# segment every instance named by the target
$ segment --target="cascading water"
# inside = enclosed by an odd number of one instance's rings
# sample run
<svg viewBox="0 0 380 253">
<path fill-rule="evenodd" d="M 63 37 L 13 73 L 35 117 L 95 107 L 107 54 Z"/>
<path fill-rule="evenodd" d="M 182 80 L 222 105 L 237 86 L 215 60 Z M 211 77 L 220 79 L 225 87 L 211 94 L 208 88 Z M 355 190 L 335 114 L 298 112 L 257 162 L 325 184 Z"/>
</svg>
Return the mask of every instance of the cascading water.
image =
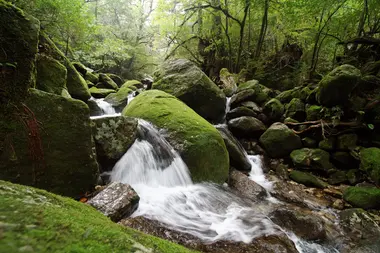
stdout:
<svg viewBox="0 0 380 253">
<path fill-rule="evenodd" d="M 96 99 L 92 97 L 89 99 L 95 101 L 98 106 L 102 111 L 103 114 L 106 115 L 112 115 L 116 114 L 116 111 L 114 107 L 103 99 Z"/>
<path fill-rule="evenodd" d="M 139 119 L 139 137 L 132 146 L 118 162 L 111 173 L 111 180 L 129 184 L 133 187 L 140 197 L 139 207 L 132 217 L 143 216 L 152 220 L 156 220 L 174 230 L 193 235 L 208 243 L 224 240 L 249 243 L 255 238 L 272 234 L 285 233 L 295 244 L 298 251 L 302 253 L 317 253 L 338 252 L 326 248 L 320 245 L 303 241 L 290 232 L 285 231 L 275 224 L 268 218 L 268 214 L 275 208 L 278 203 L 271 201 L 253 202 L 239 196 L 227 187 L 210 183 L 203 183 L 193 184 L 191 180 L 189 170 L 179 155 L 151 124 Z M 248 156 L 252 165 L 252 171 L 250 177 L 269 190 L 271 186 L 266 180 L 261 169 L 261 158 L 257 156 Z"/>
</svg>

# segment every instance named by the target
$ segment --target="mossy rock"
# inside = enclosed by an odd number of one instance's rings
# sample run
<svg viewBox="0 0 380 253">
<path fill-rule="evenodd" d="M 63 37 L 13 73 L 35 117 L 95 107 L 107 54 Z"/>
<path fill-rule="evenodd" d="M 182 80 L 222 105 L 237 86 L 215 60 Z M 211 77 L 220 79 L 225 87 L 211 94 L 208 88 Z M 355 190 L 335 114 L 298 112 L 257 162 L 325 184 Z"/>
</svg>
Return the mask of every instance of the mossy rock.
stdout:
<svg viewBox="0 0 380 253">
<path fill-rule="evenodd" d="M 140 81 L 134 80 L 129 80 L 125 82 L 121 87 L 122 88 L 128 88 L 134 90 L 140 89 L 144 88 L 144 86 Z"/>
<path fill-rule="evenodd" d="M 60 63 L 56 60 L 48 56 L 38 55 L 37 60 L 37 77 L 36 88 L 43 91 L 54 94 L 63 96 L 69 98 L 71 97 L 66 87 L 67 71 L 66 67 Z"/>
<path fill-rule="evenodd" d="M 327 172 L 329 170 L 333 168 L 333 166 L 330 162 L 330 157 L 329 153 L 323 150 L 319 149 L 314 149 L 305 148 L 301 149 L 295 150 L 290 154 L 292 161 L 296 168 L 310 169 L 315 170 L 319 170 Z"/>
<path fill-rule="evenodd" d="M 337 149 L 342 150 L 351 150 L 356 148 L 358 140 L 358 136 L 359 135 L 351 133 L 353 134 L 347 134 L 341 135 L 337 137 L 336 146 Z"/>
<path fill-rule="evenodd" d="M 298 171 L 296 170 L 294 170 L 290 172 L 289 177 L 294 181 L 298 183 L 303 184 L 306 186 L 320 188 L 322 189 L 327 187 L 329 185 L 310 173 Z"/>
<path fill-rule="evenodd" d="M 23 102 L 25 106 L 19 106 L 12 116 L 0 119 L 0 141 L 6 140 L 0 153 L 0 179 L 27 185 L 33 185 L 59 194 L 76 197 L 90 190 L 97 182 L 99 174 L 92 135 L 91 122 L 89 118 L 89 107 L 83 102 L 78 100 L 66 98 L 34 89 L 30 89 L 27 99 Z M 19 113 L 23 118 L 17 117 Z"/>
<path fill-rule="evenodd" d="M 260 85 L 258 80 L 250 80 L 244 83 L 242 83 L 238 85 L 238 89 L 237 92 L 238 92 L 248 89 L 254 89 L 256 85 L 257 86 Z"/>
<path fill-rule="evenodd" d="M 194 181 L 213 181 L 218 183 L 222 183 L 228 178 L 229 166 L 229 162 L 228 153 L 222 137 L 216 128 L 175 97 L 162 91 L 154 90 L 150 90 L 141 93 L 124 109 L 122 114 L 126 116 L 136 117 L 144 119 L 167 131 L 167 139 L 174 149 L 178 151 L 189 168 L 192 177 Z"/>
<path fill-rule="evenodd" d="M 49 56 L 54 59 L 58 61 L 67 68 L 67 78 L 66 85 L 70 95 L 74 98 L 79 99 L 83 101 L 87 101 L 91 96 L 86 82 L 79 72 L 75 68 L 73 65 L 56 46 L 52 40 L 45 34 L 41 31 L 39 39 L 40 54 Z"/>
<path fill-rule="evenodd" d="M 270 100 L 264 105 L 263 112 L 272 122 L 275 122 L 280 121 L 283 116 L 284 112 L 284 106 L 278 99 L 274 98 Z"/>
<path fill-rule="evenodd" d="M 219 122 L 224 119 L 226 104 L 226 97 L 222 90 L 200 70 L 197 66 L 188 60 L 182 59 L 176 59 L 164 62 L 155 73 L 155 81 L 153 84 L 153 89 L 161 90 L 173 95 L 185 103 L 205 119 L 214 122 Z"/>
<path fill-rule="evenodd" d="M 228 121 L 228 127 L 232 133 L 236 136 L 252 138 L 256 138 L 260 137 L 262 133 L 264 133 L 267 128 L 266 127 L 261 121 L 253 117 L 245 116 L 237 118 Z"/>
<path fill-rule="evenodd" d="M 332 158 L 332 162 L 340 169 L 344 170 L 353 169 L 359 168 L 359 161 L 357 160 L 348 152 L 338 151 L 340 152 L 334 152 L 331 157 Z"/>
<path fill-rule="evenodd" d="M 302 147 L 301 138 L 297 135 L 290 129 L 285 125 L 281 123 L 275 123 L 270 126 L 260 138 L 260 142 L 264 148 L 268 153 L 271 157 L 278 158 L 286 156 L 290 154 L 294 150 Z"/>
<path fill-rule="evenodd" d="M 94 87 L 91 87 L 89 90 L 91 94 L 94 98 L 104 98 L 108 96 L 109 94 L 116 93 L 116 90 L 110 89 L 106 89 Z"/>
<path fill-rule="evenodd" d="M 222 68 L 219 73 L 220 82 L 221 82 L 223 90 L 226 96 L 231 97 L 237 90 L 238 75 L 230 73 L 227 68 Z"/>
<path fill-rule="evenodd" d="M 121 87 L 122 86 L 124 82 L 123 78 L 115 74 L 109 73 L 106 75 L 111 78 L 118 86 L 119 87 Z"/>
<path fill-rule="evenodd" d="M 301 99 L 297 98 L 293 98 L 290 102 L 290 103 L 285 106 L 286 108 L 286 110 L 285 117 L 289 117 L 299 121 L 304 121 L 306 116 L 305 108 L 305 104 L 303 103 Z"/>
<path fill-rule="evenodd" d="M 312 91 L 309 87 L 305 87 L 303 88 L 302 88 L 300 92 L 300 96 L 299 99 L 303 100 L 301 101 L 306 101 L 309 96 L 313 93 L 313 89 Z"/>
<path fill-rule="evenodd" d="M 99 81 L 102 85 L 102 87 L 101 87 L 97 85 L 98 88 L 102 88 L 109 89 L 117 90 L 119 88 L 117 84 L 106 74 L 101 74 L 103 73 L 99 74 Z"/>
<path fill-rule="evenodd" d="M 87 67 L 83 64 L 79 62 L 72 62 L 73 65 L 78 72 L 79 72 L 84 78 L 87 72 Z"/>
<path fill-rule="evenodd" d="M 321 141 L 320 140 L 318 147 L 321 149 L 328 151 L 333 151 L 335 149 L 336 143 L 336 138 L 334 137 L 331 137 L 324 139 Z"/>
<path fill-rule="evenodd" d="M 348 180 L 347 176 L 345 171 L 337 171 L 329 175 L 328 182 L 331 185 L 338 185 L 344 183 L 346 183 Z"/>
<path fill-rule="evenodd" d="M 0 1 L 0 73 L 0 90 L 2 94 L 0 98 L 0 102 L 2 105 L 6 103 L 6 99 L 10 99 L 13 101 L 22 101 L 27 94 L 28 88 L 34 88 L 36 79 L 36 55 L 38 51 L 38 39 L 40 28 L 40 24 L 38 20 L 30 16 L 26 16 L 22 10 L 9 3 L 4 1 Z"/>
<path fill-rule="evenodd" d="M 0 242 L 1 252 L 91 252 L 95 253 L 112 252 L 153 252 L 162 253 L 193 252 L 183 247 L 167 241 L 151 236 L 142 233 L 115 223 L 89 205 L 50 193 L 35 188 L 13 184 L 0 180 L 0 222 L 2 226 L 2 238 Z"/>
<path fill-rule="evenodd" d="M 271 97 L 272 90 L 263 85 L 259 84 L 260 83 L 256 80 L 250 80 L 245 83 L 241 84 L 238 89 L 238 93 L 249 89 L 254 90 L 254 93 L 251 100 L 252 101 L 261 105 L 268 101 Z"/>
<path fill-rule="evenodd" d="M 306 137 L 302 139 L 302 143 L 304 147 L 309 148 L 316 148 L 317 146 L 317 141 L 315 139 L 308 137 Z"/>
<path fill-rule="evenodd" d="M 244 106 L 239 106 L 241 107 L 238 107 L 229 111 L 226 116 L 227 121 L 232 120 L 230 119 L 238 118 L 244 116 L 256 117 L 258 113 L 253 110 Z"/>
<path fill-rule="evenodd" d="M 318 85 L 318 90 L 316 96 L 318 102 L 323 105 L 331 107 L 332 106 L 341 105 L 348 101 L 350 94 L 357 84 L 361 77 L 361 73 L 360 70 L 350 65 L 343 65 L 338 67 L 328 74 L 322 79 Z"/>
<path fill-rule="evenodd" d="M 360 158 L 361 162 L 360 167 L 361 170 L 366 172 L 371 179 L 377 184 L 380 184 L 380 150 L 379 148 L 371 147 L 373 148 L 368 148 L 360 150 Z"/>
<path fill-rule="evenodd" d="M 122 111 L 128 103 L 128 97 L 133 91 L 132 89 L 122 86 L 116 93 L 112 93 L 108 95 L 105 97 L 105 101 L 109 103 L 117 109 L 117 111 Z"/>
<path fill-rule="evenodd" d="M 348 171 L 346 175 L 347 177 L 348 182 L 352 185 L 355 185 L 365 180 L 365 175 L 364 177 L 363 172 L 357 169 L 352 169 Z"/>
<path fill-rule="evenodd" d="M 93 72 L 87 71 L 85 76 L 85 80 L 89 81 L 94 84 L 98 83 L 99 82 L 99 78 L 98 74 L 96 74 Z"/>
<path fill-rule="evenodd" d="M 323 107 L 318 105 L 311 105 L 306 108 L 306 120 L 309 121 L 315 121 L 319 120 L 323 118 L 323 114 L 322 111 Z"/>
<path fill-rule="evenodd" d="M 362 187 L 349 187 L 344 191 L 343 195 L 343 199 L 354 207 L 357 207 L 365 209 L 380 209 L 380 189 L 378 188 Z"/>
<path fill-rule="evenodd" d="M 277 95 L 276 99 L 283 103 L 288 103 L 294 98 L 298 98 L 302 97 L 301 94 L 301 90 L 303 90 L 299 87 L 296 87 L 296 88 L 289 90 L 283 92 L 278 95 Z"/>
</svg>

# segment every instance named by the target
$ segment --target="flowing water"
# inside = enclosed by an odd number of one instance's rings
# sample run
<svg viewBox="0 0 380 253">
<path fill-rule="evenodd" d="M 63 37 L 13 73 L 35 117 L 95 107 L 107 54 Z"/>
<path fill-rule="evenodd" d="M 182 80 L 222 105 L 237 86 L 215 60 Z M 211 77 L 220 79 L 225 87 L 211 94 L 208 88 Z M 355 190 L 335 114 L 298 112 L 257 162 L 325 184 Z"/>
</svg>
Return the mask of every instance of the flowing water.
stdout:
<svg viewBox="0 0 380 253">
<path fill-rule="evenodd" d="M 129 184 L 133 187 L 140 197 L 139 207 L 133 216 L 143 216 L 149 219 L 156 220 L 164 224 L 171 229 L 196 236 L 206 243 L 210 243 L 222 240 L 248 243 L 258 237 L 271 234 L 277 234 L 285 232 L 295 244 L 299 252 L 304 253 L 338 252 L 325 248 L 320 245 L 303 241 L 290 232 L 285 231 L 272 222 L 267 216 L 276 204 L 272 201 L 264 201 L 260 203 L 254 203 L 241 197 L 233 192 L 227 187 L 211 183 L 204 183 L 192 184 L 189 171 L 186 165 L 182 160 L 180 156 L 151 124 L 139 119 L 139 137 L 115 166 L 111 174 L 111 180 Z M 252 169 L 250 177 L 270 191 L 271 183 L 266 180 L 262 170 L 261 158 L 257 156 L 246 156 L 251 161 Z"/>
</svg>

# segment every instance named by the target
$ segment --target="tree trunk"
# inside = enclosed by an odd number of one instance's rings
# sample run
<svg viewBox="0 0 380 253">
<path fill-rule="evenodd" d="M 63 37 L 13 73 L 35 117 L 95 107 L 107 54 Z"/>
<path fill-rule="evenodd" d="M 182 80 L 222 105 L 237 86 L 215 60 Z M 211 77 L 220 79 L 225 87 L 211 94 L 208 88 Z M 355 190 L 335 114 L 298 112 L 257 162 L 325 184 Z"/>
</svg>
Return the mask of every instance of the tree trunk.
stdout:
<svg viewBox="0 0 380 253">
<path fill-rule="evenodd" d="M 267 29 L 268 21 L 268 20 L 269 0 L 265 0 L 264 13 L 262 21 L 260 33 L 259 38 L 257 45 L 255 55 L 255 57 L 257 60 L 260 56 L 264 41 Z"/>
<path fill-rule="evenodd" d="M 238 51 L 237 60 L 235 68 L 235 72 L 238 73 L 240 70 L 240 65 L 242 54 L 243 49 L 244 31 L 250 5 L 250 0 L 246 0 L 245 2 L 244 15 L 243 19 L 240 25 L 240 31 L 239 46 Z"/>
</svg>

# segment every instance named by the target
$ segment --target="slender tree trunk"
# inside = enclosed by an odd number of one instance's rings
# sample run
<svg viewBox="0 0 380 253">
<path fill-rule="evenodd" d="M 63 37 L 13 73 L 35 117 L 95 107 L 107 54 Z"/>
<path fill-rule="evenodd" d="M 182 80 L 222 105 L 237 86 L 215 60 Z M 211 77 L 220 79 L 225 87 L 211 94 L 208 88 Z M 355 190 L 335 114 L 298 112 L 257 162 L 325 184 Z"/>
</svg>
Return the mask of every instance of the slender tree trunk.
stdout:
<svg viewBox="0 0 380 253">
<path fill-rule="evenodd" d="M 226 15 L 225 28 L 225 34 L 227 39 L 228 45 L 228 58 L 229 56 L 228 69 L 231 71 L 233 71 L 232 51 L 232 46 L 231 39 L 229 35 L 229 19 Z M 228 0 L 225 0 L 225 7 L 228 12 Z"/>
<path fill-rule="evenodd" d="M 66 58 L 68 56 L 69 48 L 70 36 L 67 36 L 66 40 L 65 53 Z"/>
<path fill-rule="evenodd" d="M 255 58 L 258 59 L 260 56 L 265 38 L 267 29 L 268 21 L 268 20 L 269 0 L 265 0 L 264 13 L 262 21 L 260 33 L 259 38 L 257 45 L 255 54 Z"/>
<path fill-rule="evenodd" d="M 250 0 L 246 0 L 245 2 L 244 15 L 243 19 L 240 25 L 240 33 L 239 44 L 237 60 L 235 68 L 235 72 L 238 73 L 240 70 L 240 65 L 242 54 L 243 49 L 244 31 L 248 14 L 248 13 L 250 6 Z"/>
</svg>

